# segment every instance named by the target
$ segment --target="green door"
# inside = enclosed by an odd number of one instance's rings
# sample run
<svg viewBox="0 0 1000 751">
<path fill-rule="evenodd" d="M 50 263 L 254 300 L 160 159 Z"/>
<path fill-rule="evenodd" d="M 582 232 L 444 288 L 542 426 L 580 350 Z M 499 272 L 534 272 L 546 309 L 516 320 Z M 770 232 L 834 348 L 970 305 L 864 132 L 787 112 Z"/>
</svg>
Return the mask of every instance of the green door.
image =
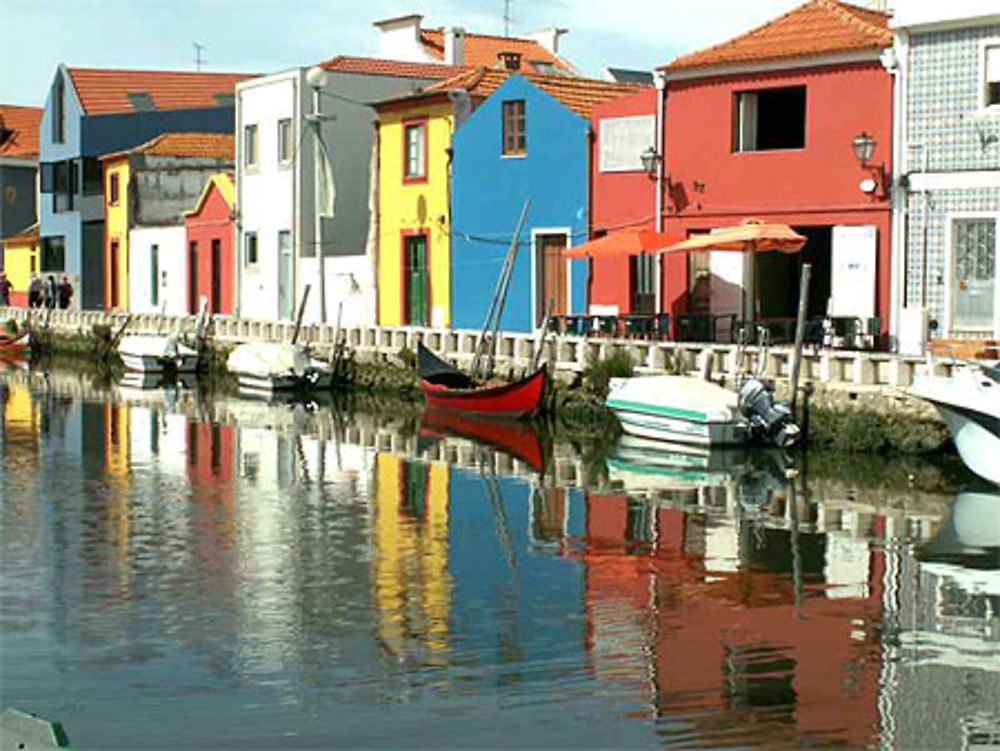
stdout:
<svg viewBox="0 0 1000 751">
<path fill-rule="evenodd" d="M 418 326 L 426 326 L 429 322 L 428 310 L 429 306 L 429 291 L 427 257 L 427 240 L 425 235 L 415 235 L 404 238 L 406 297 L 406 324 Z"/>
</svg>

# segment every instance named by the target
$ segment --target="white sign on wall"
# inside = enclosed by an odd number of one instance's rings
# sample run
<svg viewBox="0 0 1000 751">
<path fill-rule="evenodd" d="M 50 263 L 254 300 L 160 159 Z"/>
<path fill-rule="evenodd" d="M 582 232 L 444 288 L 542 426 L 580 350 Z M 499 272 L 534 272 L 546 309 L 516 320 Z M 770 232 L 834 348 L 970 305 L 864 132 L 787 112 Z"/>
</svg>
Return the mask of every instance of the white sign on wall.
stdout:
<svg viewBox="0 0 1000 751">
<path fill-rule="evenodd" d="M 642 153 L 655 145 L 655 116 L 649 115 L 601 119 L 600 124 L 599 151 L 599 171 L 606 172 L 643 171 L 641 158 Z"/>
<path fill-rule="evenodd" d="M 829 315 L 836 317 L 857 317 L 864 320 L 875 316 L 877 227 L 870 225 L 857 226 L 834 226 L 832 233 L 831 268 L 831 293 Z"/>
</svg>

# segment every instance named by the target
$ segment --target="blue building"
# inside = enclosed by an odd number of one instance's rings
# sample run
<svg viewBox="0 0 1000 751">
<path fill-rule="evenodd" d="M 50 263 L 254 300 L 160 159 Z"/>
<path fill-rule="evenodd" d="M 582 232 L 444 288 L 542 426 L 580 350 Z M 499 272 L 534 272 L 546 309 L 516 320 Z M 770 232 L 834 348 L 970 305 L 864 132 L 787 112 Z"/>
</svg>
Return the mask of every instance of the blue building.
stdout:
<svg viewBox="0 0 1000 751">
<path fill-rule="evenodd" d="M 501 322 L 502 330 L 528 332 L 540 325 L 547 310 L 554 315 L 586 312 L 588 261 L 565 259 L 563 250 L 588 240 L 590 217 L 589 203 L 590 111 L 595 104 L 637 92 L 633 85 L 574 78 L 542 76 L 524 71 L 504 77 L 501 71 L 486 71 L 485 76 L 500 75 L 502 81 L 456 131 L 453 139 L 451 280 L 452 321 L 455 328 L 481 327 L 524 201 L 531 200 Z"/>
<path fill-rule="evenodd" d="M 43 111 L 39 133 L 40 195 L 38 210 L 41 239 L 41 272 L 65 272 L 76 279 L 80 303 L 83 308 L 101 308 L 104 301 L 104 279 L 103 256 L 104 224 L 101 155 L 132 148 L 164 132 L 233 132 L 235 83 L 250 77 L 244 74 L 107 70 L 72 68 L 60 64 L 53 79 Z"/>
</svg>

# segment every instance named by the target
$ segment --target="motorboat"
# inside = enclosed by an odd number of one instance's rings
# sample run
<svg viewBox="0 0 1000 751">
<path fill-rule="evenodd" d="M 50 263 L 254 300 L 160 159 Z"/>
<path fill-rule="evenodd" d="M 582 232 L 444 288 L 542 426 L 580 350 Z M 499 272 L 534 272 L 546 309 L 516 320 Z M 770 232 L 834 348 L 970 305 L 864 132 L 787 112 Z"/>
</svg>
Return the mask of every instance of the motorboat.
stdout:
<svg viewBox="0 0 1000 751">
<path fill-rule="evenodd" d="M 420 387 L 428 406 L 474 414 L 516 419 L 540 412 L 548 380 L 547 366 L 543 364 L 533 372 L 518 381 L 497 385 L 479 384 L 471 377 L 441 359 L 420 343 L 418 344 L 417 363 L 420 379 Z"/>
<path fill-rule="evenodd" d="M 967 467 L 980 476 L 994 483 L 1000 484 L 1000 363 L 988 368 L 974 363 L 965 363 L 948 376 L 927 374 L 916 378 L 910 390 L 911 394 L 932 404 L 938 411 L 947 426 L 960 456 Z"/>
<path fill-rule="evenodd" d="M 289 343 L 263 342 L 237 344 L 227 359 L 227 369 L 237 377 L 241 391 L 257 392 L 267 394 L 280 391 L 327 389 L 332 385 L 332 371 L 327 363 L 312 357 L 304 345 Z"/>
<path fill-rule="evenodd" d="M 128 335 L 121 338 L 117 347 L 118 354 L 127 370 L 143 373 L 192 373 L 197 371 L 199 364 L 199 354 L 197 350 L 185 344 L 175 335 Z"/>
<path fill-rule="evenodd" d="M 617 416 L 624 432 L 636 436 L 670 442 L 703 446 L 737 446 L 759 440 L 784 448 L 796 443 L 800 430 L 793 422 L 787 405 L 774 399 L 773 386 L 765 380 L 755 377 L 746 377 L 738 393 L 703 379 L 690 376 L 657 375 L 611 379 L 605 405 Z"/>
</svg>

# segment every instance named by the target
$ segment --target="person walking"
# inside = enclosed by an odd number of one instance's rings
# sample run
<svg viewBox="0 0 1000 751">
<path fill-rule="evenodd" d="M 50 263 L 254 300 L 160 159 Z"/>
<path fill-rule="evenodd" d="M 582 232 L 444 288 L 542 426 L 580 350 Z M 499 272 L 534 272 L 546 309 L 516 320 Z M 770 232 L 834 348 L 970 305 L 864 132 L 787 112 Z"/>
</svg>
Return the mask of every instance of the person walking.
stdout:
<svg viewBox="0 0 1000 751">
<path fill-rule="evenodd" d="M 38 274 L 32 273 L 29 281 L 28 290 L 28 302 L 29 308 L 35 308 L 40 307 L 42 300 L 42 281 Z"/>
<path fill-rule="evenodd" d="M 0 270 L 0 306 L 8 306 L 10 303 L 10 296 L 12 288 L 11 283 L 7 277 L 5 271 Z"/>
<path fill-rule="evenodd" d="M 49 309 L 55 308 L 57 295 L 57 284 L 54 275 L 49 274 L 45 281 L 43 293 L 44 306 Z"/>
<path fill-rule="evenodd" d="M 73 293 L 73 288 L 67 276 L 62 274 L 58 287 L 58 305 L 60 309 L 68 309 Z"/>
</svg>

